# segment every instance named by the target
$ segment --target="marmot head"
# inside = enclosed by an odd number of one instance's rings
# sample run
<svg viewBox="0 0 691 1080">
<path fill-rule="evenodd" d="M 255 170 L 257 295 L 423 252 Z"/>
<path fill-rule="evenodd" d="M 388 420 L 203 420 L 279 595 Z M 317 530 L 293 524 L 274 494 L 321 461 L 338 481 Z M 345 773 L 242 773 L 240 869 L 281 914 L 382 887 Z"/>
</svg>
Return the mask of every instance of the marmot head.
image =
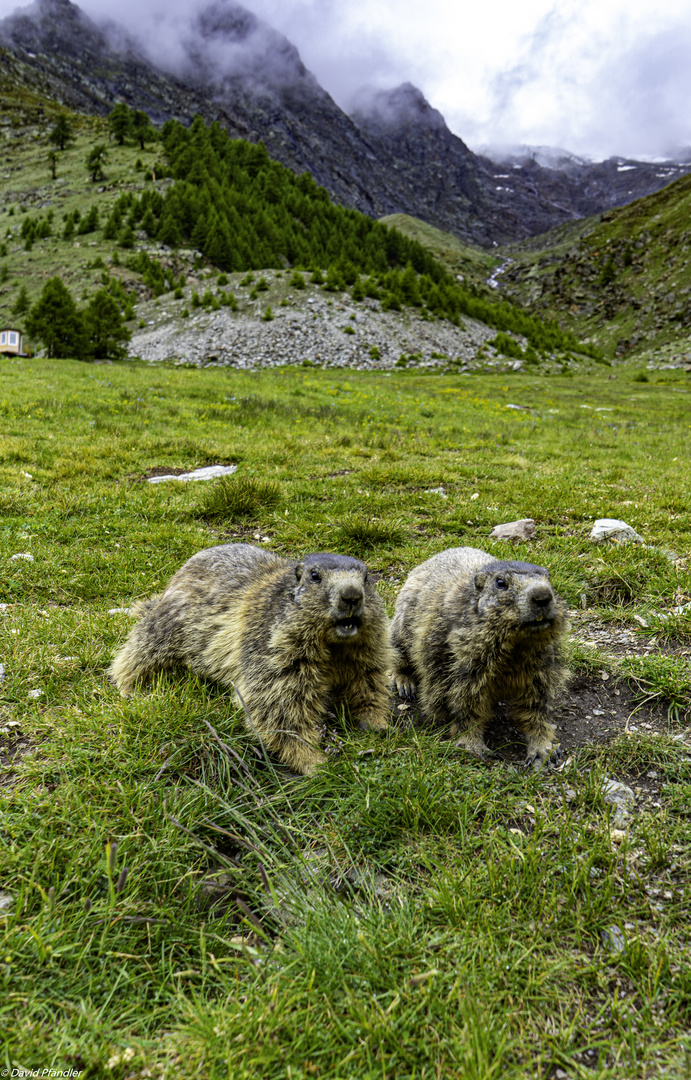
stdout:
<svg viewBox="0 0 691 1080">
<path fill-rule="evenodd" d="M 306 556 L 295 568 L 296 581 L 295 600 L 302 609 L 309 609 L 323 629 L 327 640 L 338 643 L 357 639 L 360 634 L 367 611 L 367 607 L 374 599 L 375 595 L 367 582 L 368 576 L 367 566 L 357 559 L 330 553 L 319 553 Z"/>
<path fill-rule="evenodd" d="M 547 569 L 533 564 L 513 561 L 492 561 L 476 574 L 474 580 L 477 602 L 477 611 L 481 618 L 495 619 L 529 633 L 542 634 L 551 629 L 556 622 L 560 622 L 564 613 L 563 604 L 554 593 Z"/>
</svg>

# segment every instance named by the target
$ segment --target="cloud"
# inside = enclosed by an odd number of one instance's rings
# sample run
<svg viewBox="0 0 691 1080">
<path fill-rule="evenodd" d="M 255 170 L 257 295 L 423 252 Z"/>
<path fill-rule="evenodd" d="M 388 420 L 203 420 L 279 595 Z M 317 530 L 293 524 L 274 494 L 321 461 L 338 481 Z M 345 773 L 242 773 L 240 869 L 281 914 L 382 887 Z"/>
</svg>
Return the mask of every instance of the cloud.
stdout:
<svg viewBox="0 0 691 1080">
<path fill-rule="evenodd" d="M 386 90 L 408 81 L 419 87 L 433 107 L 440 110 L 453 130 L 471 145 L 494 142 L 557 145 L 585 155 L 664 154 L 672 145 L 691 145 L 691 112 L 688 108 L 688 72 L 691 67 L 691 0 L 505 0 L 483 5 L 472 0 L 295 0 L 245 0 L 248 7 L 296 45 L 304 64 L 346 111 L 362 85 Z M 207 5 L 203 0 L 82 0 L 83 9 L 97 21 L 110 16 L 147 44 L 149 51 L 170 65 L 185 63 L 195 14 Z M 242 63 L 226 46 L 213 52 L 216 65 Z M 16 0 L 0 0 L 0 14 L 8 14 L 16 5 Z"/>
</svg>

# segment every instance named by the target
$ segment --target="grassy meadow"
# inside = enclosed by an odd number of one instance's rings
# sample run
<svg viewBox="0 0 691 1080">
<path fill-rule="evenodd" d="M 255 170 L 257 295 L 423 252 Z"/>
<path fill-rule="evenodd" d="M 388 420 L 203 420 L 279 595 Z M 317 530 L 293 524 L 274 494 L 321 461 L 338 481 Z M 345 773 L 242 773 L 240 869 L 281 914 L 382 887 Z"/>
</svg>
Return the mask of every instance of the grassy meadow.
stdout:
<svg viewBox="0 0 691 1080">
<path fill-rule="evenodd" d="M 691 1077 L 689 900 L 691 896 L 691 754 L 683 736 L 691 705 L 690 614 L 662 616 L 691 599 L 690 391 L 682 373 L 590 377 L 466 376 L 289 368 L 247 372 L 123 363 L 92 365 L 38 359 L 0 362 L 0 643 L 0 1024 L 0 1069 L 54 1069 L 95 1077 L 485 1080 Z M 241 538 L 289 555 L 328 549 L 366 558 L 390 611 L 408 570 L 435 552 L 461 543 L 545 565 L 568 604 L 608 627 L 657 630 L 650 654 L 610 669 L 667 709 L 667 730 L 572 754 L 560 770 L 534 772 L 502 762 L 481 762 L 400 717 L 383 738 L 334 723 L 329 763 L 313 778 L 295 781 L 249 741 L 225 691 L 180 673 L 122 700 L 106 678 L 107 665 L 130 627 L 129 604 L 156 591 L 195 550 Z M 606 776 L 625 780 L 652 772 L 663 780 L 659 805 L 638 809 L 627 831 L 616 828 L 601 791 Z M 224 482 L 147 484 L 148 473 L 235 462 L 238 473 Z M 593 518 L 623 517 L 648 545 L 603 548 L 588 541 Z M 536 541 L 516 545 L 487 538 L 495 523 L 534 517 Z M 572 646 L 576 671 L 605 664 L 594 652 Z"/>
</svg>

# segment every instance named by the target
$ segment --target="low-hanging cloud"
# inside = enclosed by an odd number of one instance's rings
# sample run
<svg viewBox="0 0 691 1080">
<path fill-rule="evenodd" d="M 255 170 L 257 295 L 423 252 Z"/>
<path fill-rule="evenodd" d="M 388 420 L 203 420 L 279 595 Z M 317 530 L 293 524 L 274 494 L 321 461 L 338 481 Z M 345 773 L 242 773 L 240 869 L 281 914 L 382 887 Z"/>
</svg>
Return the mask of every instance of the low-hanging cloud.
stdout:
<svg viewBox="0 0 691 1080">
<path fill-rule="evenodd" d="M 155 62 L 167 69 L 187 73 L 206 64 L 217 74 L 263 77 L 260 68 L 270 56 L 270 82 L 288 81 L 300 72 L 300 59 L 346 112 L 363 85 L 385 90 L 409 81 L 420 88 L 432 106 L 440 110 L 452 130 L 472 146 L 489 143 L 555 145 L 589 156 L 668 154 L 675 147 L 691 145 L 691 122 L 688 107 L 689 70 L 691 66 L 691 0 L 527 0 L 501 9 L 464 0 L 452 5 L 442 0 L 312 0 L 247 0 L 247 5 L 261 20 L 243 40 L 214 40 L 201 34 L 197 15 L 209 6 L 209 0 L 83 0 L 81 7 L 98 23 L 108 18 L 123 24 Z M 281 33 L 297 47 L 300 56 L 278 44 Z M 17 0 L 0 0 L 0 15 L 9 14 Z"/>
</svg>

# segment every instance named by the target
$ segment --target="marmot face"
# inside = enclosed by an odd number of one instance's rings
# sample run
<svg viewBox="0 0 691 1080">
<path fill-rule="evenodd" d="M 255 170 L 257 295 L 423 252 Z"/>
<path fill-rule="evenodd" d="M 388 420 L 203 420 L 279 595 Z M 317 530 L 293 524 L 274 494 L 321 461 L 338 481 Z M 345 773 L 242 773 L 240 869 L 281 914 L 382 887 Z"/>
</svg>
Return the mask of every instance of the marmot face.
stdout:
<svg viewBox="0 0 691 1080">
<path fill-rule="evenodd" d="M 349 641 L 355 641 L 360 636 L 367 609 L 367 566 L 357 559 L 328 553 L 308 555 L 295 569 L 297 584 L 294 600 L 300 607 L 311 610 L 322 624 L 325 639 L 331 643 L 343 644 Z"/>
<path fill-rule="evenodd" d="M 509 621 L 517 631 L 539 635 L 551 629 L 554 623 L 561 615 L 562 611 L 551 585 L 548 572 L 545 568 L 519 562 L 503 561 L 490 564 L 475 575 L 474 582 L 477 598 L 477 612 L 482 619 L 501 619 L 504 626 Z"/>
</svg>

